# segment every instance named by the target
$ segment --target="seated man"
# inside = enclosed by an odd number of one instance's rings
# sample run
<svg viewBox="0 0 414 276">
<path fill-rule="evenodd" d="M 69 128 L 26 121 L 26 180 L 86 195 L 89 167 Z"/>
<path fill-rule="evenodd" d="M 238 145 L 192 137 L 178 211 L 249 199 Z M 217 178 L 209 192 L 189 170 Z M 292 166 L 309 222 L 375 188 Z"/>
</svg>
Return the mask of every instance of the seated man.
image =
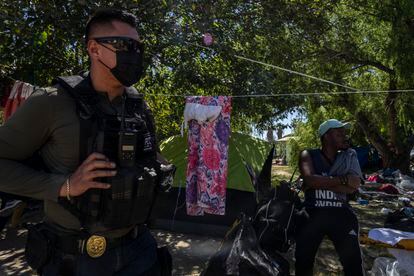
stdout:
<svg viewBox="0 0 414 276">
<path fill-rule="evenodd" d="M 350 127 L 349 123 L 343 123 L 334 119 L 323 122 L 320 126 L 318 132 L 322 145 L 322 149 L 306 150 L 301 153 L 299 164 L 299 168 L 304 181 L 305 207 L 310 216 L 299 228 L 296 243 L 296 250 L 295 254 L 296 260 L 296 276 L 313 275 L 313 264 L 319 246 L 325 235 L 332 241 L 339 256 L 346 276 L 353 276 L 364 275 L 359 241 L 359 228 L 357 218 L 347 200 L 347 194 L 352 193 L 358 189 L 362 176 L 355 150 L 349 148 L 345 129 Z"/>
</svg>

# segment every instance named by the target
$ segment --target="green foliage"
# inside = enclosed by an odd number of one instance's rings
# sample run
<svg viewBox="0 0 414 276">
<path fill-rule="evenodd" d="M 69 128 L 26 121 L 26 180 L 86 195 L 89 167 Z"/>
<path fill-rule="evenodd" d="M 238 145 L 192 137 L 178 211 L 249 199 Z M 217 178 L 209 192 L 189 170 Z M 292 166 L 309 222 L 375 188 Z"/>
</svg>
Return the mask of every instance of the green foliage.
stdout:
<svg viewBox="0 0 414 276">
<path fill-rule="evenodd" d="M 329 119 L 335 118 L 345 122 L 351 122 L 351 128 L 348 133 L 349 136 L 353 145 L 367 145 L 367 141 L 365 136 L 360 136 L 361 132 L 358 128 L 358 126 L 352 118 L 352 114 L 348 113 L 345 108 L 326 105 L 316 107 L 312 102 L 305 104 L 312 112 L 307 115 L 308 120 L 305 122 L 298 120 L 294 122 L 294 136 L 298 138 L 289 140 L 289 146 L 291 146 L 290 159 L 292 164 L 298 164 L 300 154 L 303 150 L 308 149 L 320 148 L 320 139 L 317 131 L 321 123 Z"/>
<path fill-rule="evenodd" d="M 348 90 L 240 59 L 244 57 L 287 68 L 364 90 L 414 89 L 414 2 L 410 0 L 335 0 L 331 1 L 309 0 L 214 1 L 210 0 L 188 2 L 184 0 L 126 1 L 85 0 L 71 1 L 17 1 L 0 1 L 0 73 L 38 85 L 48 85 L 55 76 L 76 73 L 89 67 L 83 40 L 83 30 L 89 15 L 99 7 L 121 7 L 135 14 L 140 20 L 139 34 L 145 39 L 147 74 L 137 86 L 154 110 L 160 139 L 179 133 L 184 103 L 183 97 L 168 97 L 160 95 L 248 95 L 320 92 L 327 94 L 316 96 L 291 96 L 260 98 L 233 98 L 232 125 L 233 130 L 248 132 L 254 128 L 259 131 L 276 128 L 276 120 L 285 118 L 294 110 L 300 110 L 308 120 L 307 124 L 296 123 L 296 135 L 301 137 L 296 146 L 297 150 L 317 145 L 314 135 L 320 122 L 332 117 L 353 122 L 353 143 L 362 144 L 375 141 L 381 147 L 389 138 L 406 151 L 414 126 L 413 93 L 391 94 L 338 95 L 329 93 Z M 204 33 L 211 33 L 215 42 L 206 49 L 202 40 Z M 370 132 L 363 123 L 364 117 L 369 123 Z"/>
</svg>

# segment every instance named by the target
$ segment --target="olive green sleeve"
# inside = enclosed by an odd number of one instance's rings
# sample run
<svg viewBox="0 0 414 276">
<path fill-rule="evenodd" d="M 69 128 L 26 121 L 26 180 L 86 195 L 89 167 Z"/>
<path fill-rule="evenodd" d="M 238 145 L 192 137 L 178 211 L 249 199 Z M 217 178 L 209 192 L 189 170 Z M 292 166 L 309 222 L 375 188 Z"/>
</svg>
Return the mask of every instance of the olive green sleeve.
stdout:
<svg viewBox="0 0 414 276">
<path fill-rule="evenodd" d="M 36 92 L 23 103 L 4 125 L 0 126 L 0 191 L 3 192 L 45 200 L 50 200 L 57 201 L 60 188 L 66 179 L 66 175 L 51 174 L 36 170 L 24 165 L 24 161 L 28 159 L 48 141 L 53 131 L 53 105 L 52 98 L 46 92 L 41 90 Z"/>
</svg>

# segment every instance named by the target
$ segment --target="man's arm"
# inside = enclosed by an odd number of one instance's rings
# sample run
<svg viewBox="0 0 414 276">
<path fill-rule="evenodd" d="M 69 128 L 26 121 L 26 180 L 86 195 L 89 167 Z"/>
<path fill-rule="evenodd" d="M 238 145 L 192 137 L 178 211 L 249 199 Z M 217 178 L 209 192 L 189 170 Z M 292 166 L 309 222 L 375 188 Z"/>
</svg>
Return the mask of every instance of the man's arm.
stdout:
<svg viewBox="0 0 414 276">
<path fill-rule="evenodd" d="M 348 175 L 348 185 L 342 185 L 340 177 L 323 176 L 315 174 L 312 159 L 309 152 L 305 150 L 301 154 L 299 164 L 299 169 L 303 178 L 304 182 L 305 189 L 309 188 L 316 189 L 323 189 L 330 190 L 335 192 L 344 193 L 353 193 L 359 186 L 359 177 L 352 175 Z"/>
<path fill-rule="evenodd" d="M 115 164 L 111 163 L 103 154 L 95 153 L 91 154 L 75 171 L 72 175 L 54 174 L 36 170 L 24 165 L 23 161 L 30 157 L 46 143 L 53 140 L 53 132 L 56 127 L 54 121 L 57 115 L 53 107 L 55 103 L 45 91 L 38 91 L 26 101 L 6 123 L 0 127 L 0 191 L 8 193 L 40 199 L 57 201 L 58 197 L 77 196 L 82 194 L 90 188 L 97 188 L 106 189 L 111 187 L 107 184 L 95 181 L 96 178 L 109 177 L 116 175 Z"/>
<path fill-rule="evenodd" d="M 35 170 L 25 166 L 22 162 L 30 157 L 45 144 L 51 133 L 51 121 L 53 117 L 52 106 L 45 91 L 38 91 L 28 98 L 24 103 L 9 119 L 3 126 L 0 126 L 0 191 L 8 193 L 31 197 L 41 199 L 57 200 L 60 187 L 64 182 L 67 176 L 63 175 L 51 174 Z"/>
</svg>

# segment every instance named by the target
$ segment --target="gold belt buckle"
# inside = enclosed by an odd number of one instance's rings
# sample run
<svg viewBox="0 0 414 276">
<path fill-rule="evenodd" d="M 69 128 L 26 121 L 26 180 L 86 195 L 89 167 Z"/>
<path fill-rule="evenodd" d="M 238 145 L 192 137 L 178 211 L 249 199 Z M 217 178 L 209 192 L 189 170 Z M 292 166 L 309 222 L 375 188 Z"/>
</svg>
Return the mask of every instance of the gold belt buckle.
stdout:
<svg viewBox="0 0 414 276">
<path fill-rule="evenodd" d="M 93 235 L 89 237 L 86 244 L 86 249 L 89 256 L 93 258 L 97 258 L 103 255 L 106 249 L 106 241 L 105 237 L 96 235 Z"/>
</svg>

